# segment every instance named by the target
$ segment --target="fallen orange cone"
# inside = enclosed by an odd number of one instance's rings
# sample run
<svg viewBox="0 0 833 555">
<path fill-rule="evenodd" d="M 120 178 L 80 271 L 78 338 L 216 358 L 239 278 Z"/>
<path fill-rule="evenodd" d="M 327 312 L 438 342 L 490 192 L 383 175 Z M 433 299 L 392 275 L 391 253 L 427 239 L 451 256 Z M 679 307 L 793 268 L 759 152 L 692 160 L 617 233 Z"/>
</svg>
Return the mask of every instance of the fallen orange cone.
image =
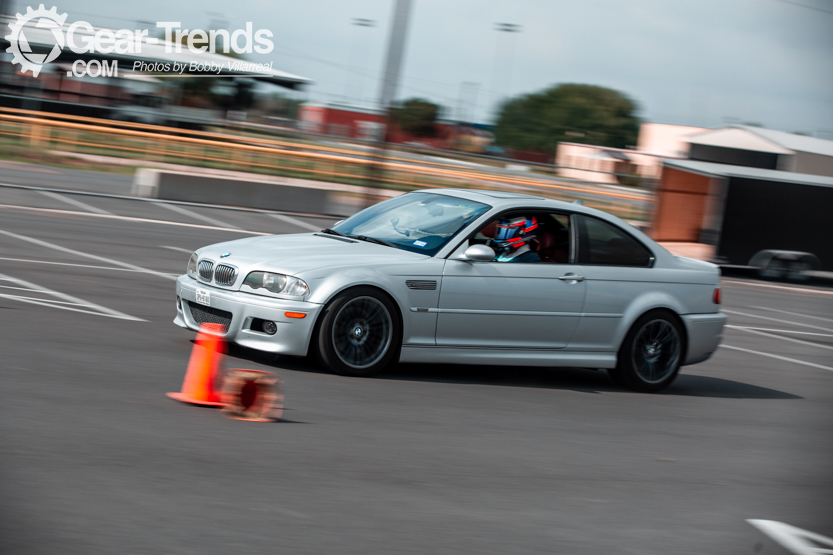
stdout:
<svg viewBox="0 0 833 555">
<path fill-rule="evenodd" d="M 219 394 L 220 363 L 225 351 L 225 343 L 218 334 L 223 332 L 223 327 L 218 324 L 203 324 L 198 334 L 188 365 L 181 392 L 170 392 L 165 395 L 179 401 L 204 406 L 225 406 Z"/>
<path fill-rule="evenodd" d="M 233 369 L 227 375 L 223 390 L 223 399 L 226 405 L 222 410 L 224 416 L 232 419 L 257 422 L 274 422 L 282 417 L 283 409 L 283 401 L 282 382 L 276 375 L 270 372 L 255 370 Z"/>
</svg>

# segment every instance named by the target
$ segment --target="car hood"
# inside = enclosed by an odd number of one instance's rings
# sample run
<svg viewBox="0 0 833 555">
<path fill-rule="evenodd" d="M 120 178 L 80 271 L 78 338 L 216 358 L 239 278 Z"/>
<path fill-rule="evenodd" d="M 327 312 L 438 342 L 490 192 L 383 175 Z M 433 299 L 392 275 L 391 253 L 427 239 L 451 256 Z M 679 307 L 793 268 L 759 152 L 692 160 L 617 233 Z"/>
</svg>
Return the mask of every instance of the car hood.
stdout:
<svg viewBox="0 0 833 555">
<path fill-rule="evenodd" d="M 200 259 L 206 258 L 213 260 L 216 264 L 223 263 L 238 267 L 240 277 L 239 282 L 249 271 L 268 271 L 291 275 L 295 275 L 307 271 L 321 268 L 343 266 L 348 267 L 383 262 L 393 264 L 400 262 L 412 262 L 429 256 L 358 240 L 347 240 L 329 235 L 311 233 L 301 234 L 256 237 L 220 243 L 201 248 L 197 252 Z"/>
</svg>

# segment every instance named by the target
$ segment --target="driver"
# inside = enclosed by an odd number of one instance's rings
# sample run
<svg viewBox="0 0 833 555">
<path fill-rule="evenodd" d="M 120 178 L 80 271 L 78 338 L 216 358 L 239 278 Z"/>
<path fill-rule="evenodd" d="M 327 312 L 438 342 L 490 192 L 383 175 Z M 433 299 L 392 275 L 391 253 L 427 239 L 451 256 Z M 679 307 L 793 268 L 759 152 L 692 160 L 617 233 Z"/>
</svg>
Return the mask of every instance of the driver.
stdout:
<svg viewBox="0 0 833 555">
<path fill-rule="evenodd" d="M 530 249 L 529 242 L 537 237 L 533 231 L 539 227 L 536 217 L 522 217 L 502 218 L 497 222 L 494 239 L 490 244 L 497 254 L 495 261 L 502 262 L 540 262 L 540 257 Z"/>
</svg>

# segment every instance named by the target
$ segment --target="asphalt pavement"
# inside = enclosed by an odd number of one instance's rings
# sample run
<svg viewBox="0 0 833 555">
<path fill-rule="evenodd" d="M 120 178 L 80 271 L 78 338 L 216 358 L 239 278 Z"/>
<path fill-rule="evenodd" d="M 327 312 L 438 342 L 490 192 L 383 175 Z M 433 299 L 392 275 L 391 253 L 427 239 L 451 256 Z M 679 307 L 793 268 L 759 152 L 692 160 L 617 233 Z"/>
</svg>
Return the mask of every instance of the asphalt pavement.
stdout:
<svg viewBox="0 0 833 555">
<path fill-rule="evenodd" d="M 305 359 L 273 357 L 233 347 L 225 366 L 273 371 L 285 381 L 286 411 L 278 424 L 260 424 L 226 420 L 216 410 L 177 403 L 164 395 L 180 388 L 195 334 L 174 326 L 174 276 L 183 273 L 190 251 L 206 244 L 267 233 L 297 233 L 328 225 L 333 220 L 309 215 L 272 214 L 0 187 L 0 335 L 2 342 L 0 405 L 0 553 L 80 553 L 225 554 L 234 552 L 311 554 L 462 553 L 782 554 L 787 552 L 745 521 L 768 518 L 833 538 L 833 289 L 732 278 L 723 279 L 724 311 L 730 316 L 724 346 L 707 362 L 684 368 L 676 382 L 662 394 L 639 394 L 616 388 L 603 371 L 403 364 L 380 376 L 361 379 L 332 376 Z M 36 187 L 66 188 L 83 180 L 90 192 L 128 195 L 130 177 L 58 169 L 0 168 L 0 182 Z"/>
</svg>

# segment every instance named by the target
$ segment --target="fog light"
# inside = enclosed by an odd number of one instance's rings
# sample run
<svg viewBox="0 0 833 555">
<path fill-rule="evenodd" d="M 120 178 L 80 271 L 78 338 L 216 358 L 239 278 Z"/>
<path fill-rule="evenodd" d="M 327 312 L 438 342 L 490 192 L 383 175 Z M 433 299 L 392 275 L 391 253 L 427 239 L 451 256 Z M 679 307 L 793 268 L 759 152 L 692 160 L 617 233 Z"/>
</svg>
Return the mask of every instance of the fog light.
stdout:
<svg viewBox="0 0 833 555">
<path fill-rule="evenodd" d="M 264 320 L 262 324 L 262 328 L 264 332 L 270 335 L 274 335 L 276 333 L 277 329 L 275 322 L 266 320 Z"/>
</svg>

